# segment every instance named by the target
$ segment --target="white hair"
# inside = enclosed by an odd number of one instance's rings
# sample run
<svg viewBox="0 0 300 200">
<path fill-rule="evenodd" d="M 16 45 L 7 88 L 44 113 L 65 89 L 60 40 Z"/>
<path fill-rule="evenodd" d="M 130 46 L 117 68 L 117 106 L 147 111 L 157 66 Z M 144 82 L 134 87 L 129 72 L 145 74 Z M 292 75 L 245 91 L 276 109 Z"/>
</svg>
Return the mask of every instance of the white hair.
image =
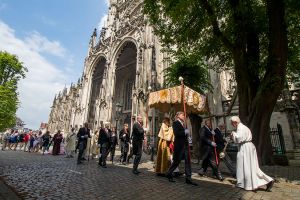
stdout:
<svg viewBox="0 0 300 200">
<path fill-rule="evenodd" d="M 241 122 L 239 117 L 237 116 L 232 116 L 231 119 L 231 121 L 239 123 Z"/>
<path fill-rule="evenodd" d="M 218 125 L 218 127 L 223 126 L 225 126 L 224 122 L 219 122 Z"/>
</svg>

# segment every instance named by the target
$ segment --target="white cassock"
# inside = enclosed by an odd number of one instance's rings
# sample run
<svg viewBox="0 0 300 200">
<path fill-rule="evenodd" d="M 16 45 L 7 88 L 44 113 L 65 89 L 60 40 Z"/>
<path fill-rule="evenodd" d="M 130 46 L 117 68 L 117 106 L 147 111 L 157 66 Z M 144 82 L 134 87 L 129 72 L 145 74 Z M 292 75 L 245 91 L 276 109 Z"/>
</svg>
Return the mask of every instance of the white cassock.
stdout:
<svg viewBox="0 0 300 200">
<path fill-rule="evenodd" d="M 261 186 L 265 185 L 271 181 L 273 181 L 273 179 L 260 170 L 258 162 L 256 149 L 252 141 L 252 134 L 249 128 L 240 122 L 237 127 L 237 131 L 233 133 L 233 138 L 234 142 L 239 144 L 237 156 L 237 164 L 236 168 L 237 172 L 236 174 L 237 180 L 237 185 L 235 186 L 242 188 L 246 190 L 254 190 Z"/>
</svg>

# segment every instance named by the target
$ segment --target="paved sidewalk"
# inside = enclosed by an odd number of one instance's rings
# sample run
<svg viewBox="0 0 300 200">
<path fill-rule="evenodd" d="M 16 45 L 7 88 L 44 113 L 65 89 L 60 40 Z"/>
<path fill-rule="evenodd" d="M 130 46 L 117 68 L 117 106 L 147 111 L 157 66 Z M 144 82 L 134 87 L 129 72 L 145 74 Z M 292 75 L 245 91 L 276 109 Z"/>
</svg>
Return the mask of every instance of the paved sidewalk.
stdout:
<svg viewBox="0 0 300 200">
<path fill-rule="evenodd" d="M 132 174 L 132 164 L 124 166 L 118 164 L 112 165 L 109 160 L 107 170 L 98 166 L 96 160 L 87 161 L 82 165 L 76 165 L 76 159 L 69 159 L 62 156 L 43 155 L 35 153 L 27 153 L 19 151 L 0 151 L 0 177 L 19 194 L 20 199 L 97 199 L 120 199 L 124 200 L 129 199 L 147 199 L 160 200 L 173 199 L 171 200 L 192 199 L 210 200 L 219 199 L 249 199 L 296 200 L 300 198 L 299 171 L 300 168 L 282 167 L 276 166 L 262 168 L 269 175 L 276 176 L 278 181 L 274 185 L 273 192 L 266 192 L 262 190 L 256 192 L 248 192 L 238 188 L 234 188 L 232 183 L 234 179 L 228 176 L 225 170 L 224 174 L 226 179 L 223 183 L 211 177 L 200 177 L 195 173 L 198 167 L 197 165 L 193 165 L 193 179 L 200 185 L 196 187 L 184 184 L 184 177 L 177 178 L 175 183 L 169 183 L 165 177 L 157 177 L 153 172 L 153 162 L 149 161 L 147 156 L 143 154 L 143 161 L 139 168 L 142 172 L 139 176 Z M 0 190 L 0 197 L 5 196 L 10 191 Z M 11 195 L 16 195 L 10 190 Z"/>
<path fill-rule="evenodd" d="M 13 189 L 6 185 L 2 178 L 0 176 L 0 199 L 3 200 L 20 200 L 20 199 Z"/>
</svg>

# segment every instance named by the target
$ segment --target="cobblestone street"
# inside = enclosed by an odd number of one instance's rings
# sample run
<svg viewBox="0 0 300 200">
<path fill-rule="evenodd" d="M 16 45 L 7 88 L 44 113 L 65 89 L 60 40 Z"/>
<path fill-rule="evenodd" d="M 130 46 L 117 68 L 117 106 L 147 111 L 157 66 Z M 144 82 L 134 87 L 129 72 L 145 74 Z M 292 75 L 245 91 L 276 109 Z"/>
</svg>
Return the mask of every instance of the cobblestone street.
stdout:
<svg viewBox="0 0 300 200">
<path fill-rule="evenodd" d="M 141 175 L 136 175 L 132 174 L 131 169 L 132 165 L 125 166 L 117 164 L 113 165 L 108 160 L 108 169 L 98 167 L 96 160 L 85 161 L 84 165 L 77 165 L 75 159 L 69 159 L 62 156 L 43 155 L 35 153 L 27 153 L 19 151 L 0 151 L 0 173 L 1 179 L 0 199 L 18 199 L 14 194 L 9 195 L 7 191 L 10 188 L 17 193 L 20 199 L 123 199 L 153 199 L 157 200 L 162 199 L 260 199 L 283 199 L 287 200 L 292 199 L 300 199 L 299 168 L 294 169 L 286 167 L 264 167 L 265 172 L 279 180 L 273 187 L 273 192 L 269 193 L 262 190 L 255 192 L 247 192 L 238 188 L 234 188 L 232 182 L 234 179 L 225 176 L 226 180 L 222 183 L 210 177 L 200 177 L 194 172 L 193 179 L 200 185 L 196 186 L 186 185 L 184 182 L 184 177 L 177 178 L 175 183 L 169 183 L 165 177 L 157 177 L 153 172 L 153 163 L 144 161 L 140 166 Z M 10 187 L 6 190 L 2 186 L 4 181 Z M 280 177 L 282 175 L 287 177 Z M 286 178 L 292 182 L 287 181 Z"/>
</svg>

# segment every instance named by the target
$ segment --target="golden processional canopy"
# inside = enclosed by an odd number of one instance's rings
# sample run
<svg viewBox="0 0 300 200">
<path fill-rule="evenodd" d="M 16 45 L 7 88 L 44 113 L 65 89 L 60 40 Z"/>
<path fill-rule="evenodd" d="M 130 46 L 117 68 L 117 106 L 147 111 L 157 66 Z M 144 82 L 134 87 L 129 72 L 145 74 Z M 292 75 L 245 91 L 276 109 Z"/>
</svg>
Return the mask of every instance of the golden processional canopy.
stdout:
<svg viewBox="0 0 300 200">
<path fill-rule="evenodd" d="M 149 107 L 151 108 L 155 108 L 162 112 L 169 112 L 170 110 L 174 110 L 175 112 L 179 111 L 183 111 L 182 92 L 182 86 L 178 86 L 170 88 L 169 88 L 149 93 Z M 184 90 L 183 94 L 186 105 L 186 113 L 189 114 L 191 113 L 198 114 L 202 113 L 207 112 L 206 96 L 202 95 L 197 92 L 186 86 L 184 86 Z"/>
</svg>

